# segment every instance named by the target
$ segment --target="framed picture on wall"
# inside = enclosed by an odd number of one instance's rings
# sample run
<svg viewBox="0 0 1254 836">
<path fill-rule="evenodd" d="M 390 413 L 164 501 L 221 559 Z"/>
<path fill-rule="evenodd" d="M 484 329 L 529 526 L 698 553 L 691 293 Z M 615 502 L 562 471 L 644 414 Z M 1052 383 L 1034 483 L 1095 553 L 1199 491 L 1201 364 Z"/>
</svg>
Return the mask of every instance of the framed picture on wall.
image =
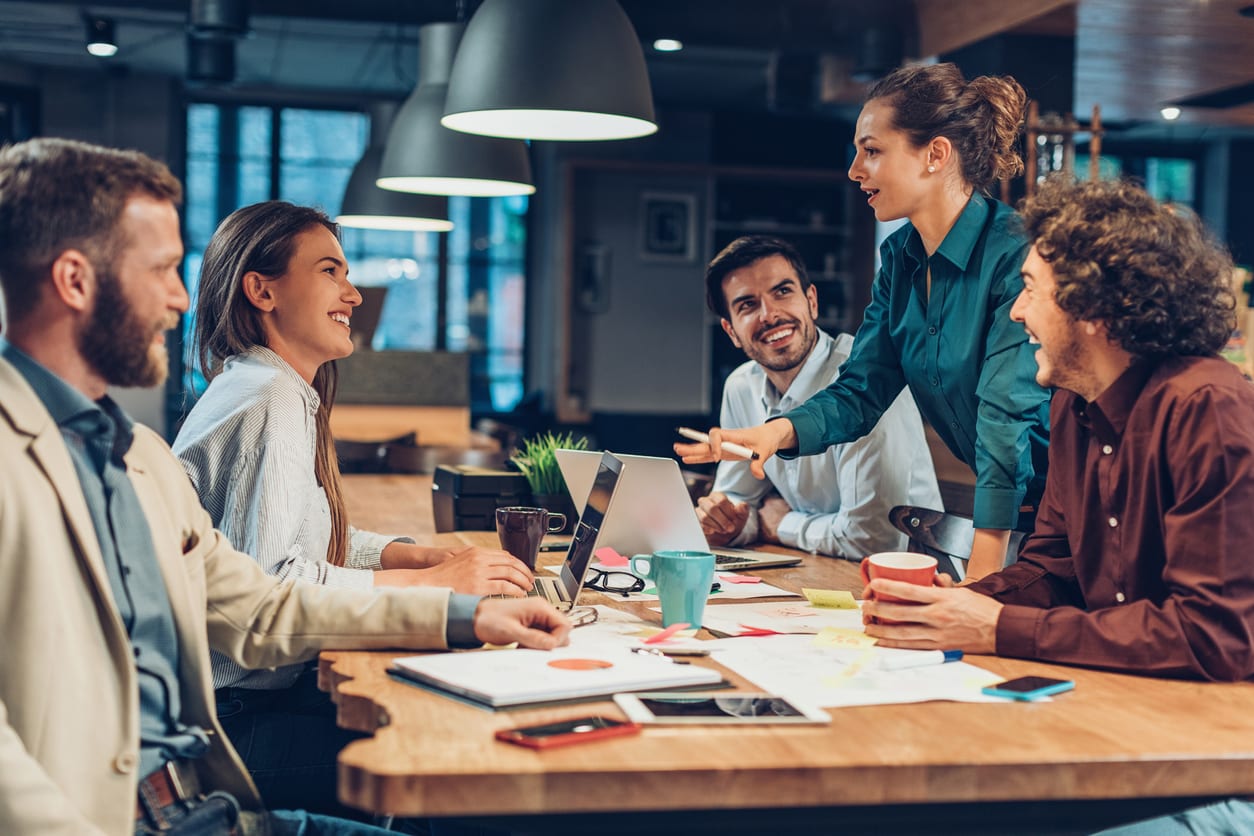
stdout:
<svg viewBox="0 0 1254 836">
<path fill-rule="evenodd" d="M 641 233 L 640 256 L 642 260 L 681 262 L 691 262 L 696 259 L 697 239 L 696 196 L 690 193 L 643 192 L 641 196 Z"/>
</svg>

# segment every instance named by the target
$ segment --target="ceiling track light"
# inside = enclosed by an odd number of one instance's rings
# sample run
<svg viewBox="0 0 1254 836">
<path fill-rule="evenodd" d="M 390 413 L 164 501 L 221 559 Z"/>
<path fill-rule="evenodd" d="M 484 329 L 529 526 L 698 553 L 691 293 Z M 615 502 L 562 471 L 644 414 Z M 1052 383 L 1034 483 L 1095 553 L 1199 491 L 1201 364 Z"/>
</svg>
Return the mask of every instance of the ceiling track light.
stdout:
<svg viewBox="0 0 1254 836">
<path fill-rule="evenodd" d="M 248 33 L 249 0 L 190 0 L 189 26 L 192 31 L 200 35 L 214 35 L 220 37 L 241 37 Z"/>
<path fill-rule="evenodd" d="M 109 18 L 85 15 L 84 20 L 86 31 L 86 51 L 92 55 L 99 57 L 111 57 L 118 52 L 114 21 Z"/>
<path fill-rule="evenodd" d="M 542 140 L 611 140 L 645 136 L 657 131 L 650 82 L 640 41 L 631 23 L 616 0 L 485 0 L 470 20 L 450 76 L 443 125 L 455 130 L 490 136 Z"/>
<path fill-rule="evenodd" d="M 190 32 L 187 36 L 186 48 L 187 58 L 187 80 L 194 83 L 229 84 L 235 80 L 236 70 L 235 42 L 232 38 L 202 37 Z"/>
</svg>

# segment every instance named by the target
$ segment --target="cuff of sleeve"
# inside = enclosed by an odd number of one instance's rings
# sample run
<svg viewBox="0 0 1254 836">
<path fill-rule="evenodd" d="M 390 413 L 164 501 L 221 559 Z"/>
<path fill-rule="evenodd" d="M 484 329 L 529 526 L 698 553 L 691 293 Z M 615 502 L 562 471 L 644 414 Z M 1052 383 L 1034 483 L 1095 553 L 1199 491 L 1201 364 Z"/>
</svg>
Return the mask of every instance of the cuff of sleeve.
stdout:
<svg viewBox="0 0 1254 836">
<path fill-rule="evenodd" d="M 776 455 L 782 459 L 792 459 L 804 455 L 813 455 L 825 451 L 820 442 L 821 434 L 821 429 L 817 420 L 810 412 L 803 407 L 798 407 L 773 420 L 785 419 L 789 421 L 793 426 L 798 443 L 797 449 L 783 450 L 776 451 Z"/>
<path fill-rule="evenodd" d="M 976 528 L 1009 530 L 1014 528 L 1017 521 L 1022 495 L 1018 490 L 1010 488 L 977 487 L 974 498 L 973 523 Z"/>
<path fill-rule="evenodd" d="M 334 587 L 361 590 L 369 590 L 374 588 L 374 576 L 372 570 L 347 566 L 342 567 L 324 563 L 326 573 L 323 585 Z"/>
<path fill-rule="evenodd" d="M 482 596 L 454 593 L 450 593 L 447 615 L 446 640 L 449 648 L 473 648 L 484 644 L 476 638 L 474 631 L 474 616 Z"/>
<path fill-rule="evenodd" d="M 793 548 L 800 548 L 799 543 L 806 519 L 806 515 L 796 511 L 789 511 L 782 519 L 777 531 L 777 536 L 783 545 Z"/>
<path fill-rule="evenodd" d="M 996 628 L 996 653 L 1001 656 L 1020 658 L 1037 658 L 1036 636 L 1039 625 L 1045 613 L 1043 609 L 1014 605 L 1005 605 L 1000 612 Z"/>
<path fill-rule="evenodd" d="M 748 517 L 745 524 L 739 533 L 727 544 L 733 547 L 737 547 L 751 543 L 756 542 L 758 538 L 759 532 L 758 512 L 756 507 L 751 506 Z"/>
</svg>

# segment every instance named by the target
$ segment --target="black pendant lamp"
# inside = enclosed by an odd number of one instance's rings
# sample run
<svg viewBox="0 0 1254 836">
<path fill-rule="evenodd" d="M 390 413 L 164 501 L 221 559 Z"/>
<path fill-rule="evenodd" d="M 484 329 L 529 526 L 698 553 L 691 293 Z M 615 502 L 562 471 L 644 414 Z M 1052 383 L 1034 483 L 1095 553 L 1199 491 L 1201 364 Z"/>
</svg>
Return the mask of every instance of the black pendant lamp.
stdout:
<svg viewBox="0 0 1254 836">
<path fill-rule="evenodd" d="M 546 140 L 603 140 L 632 138 L 654 133 L 657 129 L 648 74 L 641 45 L 632 24 L 616 0 L 485 0 L 471 19 L 454 63 L 442 123 L 455 130 L 490 136 Z"/>
<path fill-rule="evenodd" d="M 446 232 L 453 228 L 453 223 L 448 220 L 447 199 L 431 195 L 409 194 L 381 189 L 376 184 L 384 151 L 383 141 L 397 106 L 389 101 L 374 104 L 371 110 L 371 140 L 369 146 L 351 173 L 336 222 L 343 226 L 381 230 Z"/>
<path fill-rule="evenodd" d="M 435 23 L 421 26 L 419 37 L 419 82 L 399 111 L 388 136 L 379 171 L 378 185 L 383 189 L 436 195 L 492 196 L 534 194 L 528 149 L 522 141 L 468 135 L 450 130 L 441 124 L 450 71 L 465 25 L 458 23 Z"/>
</svg>

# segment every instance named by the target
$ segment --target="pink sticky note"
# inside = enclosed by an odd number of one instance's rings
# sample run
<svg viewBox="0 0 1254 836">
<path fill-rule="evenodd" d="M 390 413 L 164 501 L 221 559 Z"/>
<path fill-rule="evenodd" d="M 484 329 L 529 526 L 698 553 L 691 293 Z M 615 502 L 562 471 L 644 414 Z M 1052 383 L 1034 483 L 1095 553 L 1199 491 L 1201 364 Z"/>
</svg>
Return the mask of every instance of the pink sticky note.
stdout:
<svg viewBox="0 0 1254 836">
<path fill-rule="evenodd" d="M 594 555 L 603 566 L 612 567 L 625 567 L 629 565 L 628 559 L 620 554 L 611 547 L 606 546 L 595 551 Z"/>
<path fill-rule="evenodd" d="M 736 584 L 754 584 L 763 582 L 760 577 L 730 573 L 723 573 L 719 575 L 719 581 Z"/>
<path fill-rule="evenodd" d="M 665 641 L 681 630 L 688 628 L 689 624 L 685 622 L 677 622 L 665 628 L 658 633 L 642 641 L 646 644 L 653 644 Z"/>
</svg>

